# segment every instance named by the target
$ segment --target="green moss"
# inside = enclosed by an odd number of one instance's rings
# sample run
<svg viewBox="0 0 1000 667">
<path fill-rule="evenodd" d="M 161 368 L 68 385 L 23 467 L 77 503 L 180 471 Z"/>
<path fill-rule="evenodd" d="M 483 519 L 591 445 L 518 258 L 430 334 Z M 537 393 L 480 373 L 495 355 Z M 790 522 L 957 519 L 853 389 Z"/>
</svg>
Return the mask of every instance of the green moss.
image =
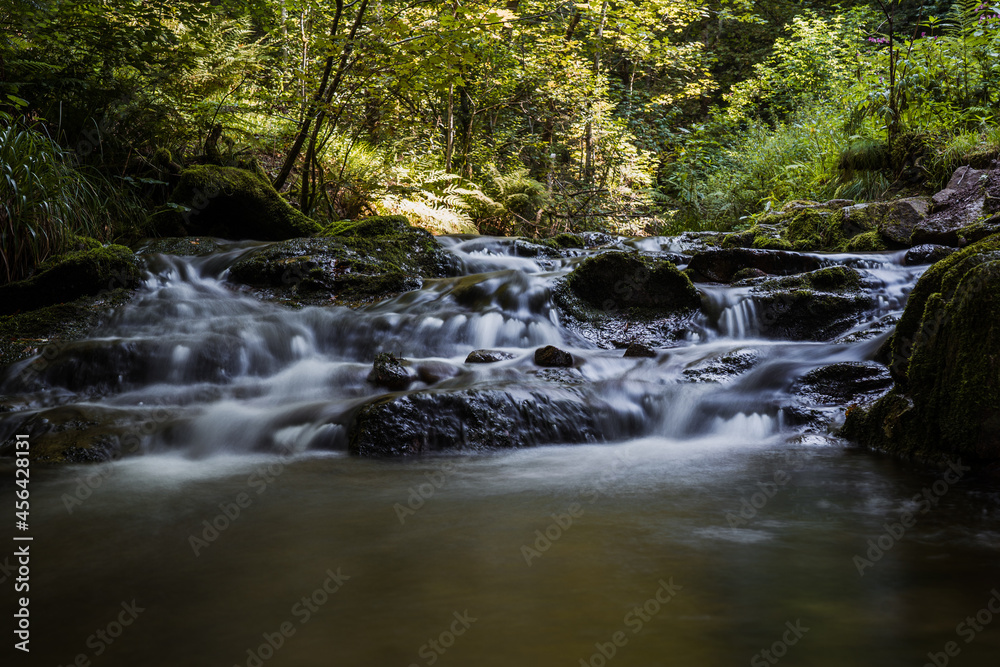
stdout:
<svg viewBox="0 0 1000 667">
<path fill-rule="evenodd" d="M 48 306 L 13 315 L 0 317 L 0 368 L 38 353 L 41 348 L 59 341 L 77 340 L 83 338 L 109 309 L 126 303 L 134 291 L 121 287 L 96 296 L 85 296 L 71 302 Z"/>
<path fill-rule="evenodd" d="M 748 248 L 782 250 L 792 250 L 792 244 L 774 235 L 774 233 L 756 225 L 745 231 L 732 233 L 724 236 L 721 244 L 722 248 Z"/>
<path fill-rule="evenodd" d="M 849 252 L 876 252 L 886 250 L 885 243 L 880 234 L 877 230 L 872 230 L 858 235 L 848 240 L 845 245 L 845 249 Z"/>
<path fill-rule="evenodd" d="M 912 348 L 921 326 L 928 300 L 935 294 L 944 293 L 945 298 L 950 298 L 950 291 L 971 267 L 994 258 L 993 253 L 1000 252 L 1000 235 L 994 235 L 954 253 L 932 265 L 921 277 L 909 295 L 906 307 L 894 334 L 892 344 L 892 358 L 890 369 L 896 382 L 905 385 L 907 381 L 907 369 Z"/>
<path fill-rule="evenodd" d="M 676 310 L 690 310 L 700 307 L 700 296 L 688 276 L 682 273 L 670 262 L 653 260 L 634 253 L 614 251 L 590 257 L 578 266 L 567 278 L 567 286 L 580 299 L 594 307 L 606 311 L 630 308 Z"/>
<path fill-rule="evenodd" d="M 795 250 L 835 250 L 840 248 L 844 242 L 842 227 L 842 215 L 839 211 L 835 213 L 826 210 L 812 209 L 800 209 L 788 215 L 784 234 L 784 238 Z"/>
<path fill-rule="evenodd" d="M 940 461 L 957 459 L 994 462 L 1000 459 L 1000 357 L 994 352 L 1000 348 L 1000 330 L 993 324 L 1000 320 L 1000 253 L 986 252 L 977 256 L 981 261 L 970 263 L 971 256 L 955 264 L 940 277 L 941 291 L 930 294 L 920 303 L 920 325 L 913 342 L 906 374 L 907 383 L 881 399 L 868 411 L 851 417 L 845 426 L 844 435 L 856 439 L 863 445 L 919 458 Z M 907 312 L 917 307 L 908 303 Z"/>
<path fill-rule="evenodd" d="M 171 198 L 171 205 L 156 211 L 149 220 L 150 225 L 160 236 L 214 236 L 232 239 L 281 240 L 309 236 L 321 231 L 320 226 L 287 203 L 266 180 L 252 172 L 236 168 L 202 165 L 186 169 L 181 173 L 179 182 Z"/>
<path fill-rule="evenodd" d="M 764 282 L 759 286 L 763 290 L 795 290 L 806 291 L 810 293 L 814 290 L 829 292 L 856 291 L 860 286 L 860 274 L 854 269 L 841 265 L 837 265 L 809 272 L 784 277 L 776 278 Z"/>
<path fill-rule="evenodd" d="M 376 216 L 354 221 L 341 221 L 332 223 L 322 230 L 319 236 L 326 237 L 394 237 L 411 234 L 419 229 L 412 227 L 405 216 L 395 215 L 393 216 Z"/>
<path fill-rule="evenodd" d="M 21 311 L 27 311 L 62 302 L 71 301 L 81 296 L 92 295 L 122 287 L 133 287 L 138 283 L 140 276 L 139 264 L 131 250 L 123 246 L 112 245 L 108 246 L 71 252 L 51 258 L 39 266 L 34 275 L 27 279 L 0 287 L 0 314 L 9 314 Z"/>
<path fill-rule="evenodd" d="M 449 256 L 439 246 L 433 236 L 424 230 L 410 226 L 406 218 L 399 216 L 380 216 L 353 222 L 341 222 L 328 226 L 319 237 L 308 239 L 294 239 L 269 246 L 238 261 L 229 271 L 235 281 L 258 287 L 277 288 L 272 292 L 280 298 L 309 303 L 328 303 L 331 297 L 345 304 L 365 303 L 420 287 L 422 279 L 448 275 L 451 270 Z"/>
<path fill-rule="evenodd" d="M 581 249 L 585 248 L 585 243 L 583 239 L 575 234 L 567 233 L 561 233 L 553 237 L 544 239 L 538 239 L 534 242 L 556 249 Z"/>
</svg>

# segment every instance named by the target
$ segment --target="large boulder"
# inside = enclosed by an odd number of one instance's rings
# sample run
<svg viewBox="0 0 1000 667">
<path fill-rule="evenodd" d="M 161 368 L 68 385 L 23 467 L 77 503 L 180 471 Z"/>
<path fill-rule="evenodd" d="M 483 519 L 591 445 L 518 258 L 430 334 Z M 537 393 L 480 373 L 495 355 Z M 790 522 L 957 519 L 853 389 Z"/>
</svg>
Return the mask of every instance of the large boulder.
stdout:
<svg viewBox="0 0 1000 667">
<path fill-rule="evenodd" d="M 348 304 L 372 301 L 421 287 L 423 279 L 448 275 L 452 269 L 449 256 L 426 231 L 412 227 L 403 216 L 381 216 L 354 222 L 336 223 L 325 229 L 321 236 L 307 239 L 294 239 L 264 247 L 241 258 L 230 269 L 230 280 L 256 288 L 263 297 L 308 304 L 329 304 L 331 299 Z"/>
<path fill-rule="evenodd" d="M 994 324 L 1000 320 L 1000 236 L 994 236 L 938 262 L 925 273 L 912 293 L 893 341 L 893 374 L 897 386 L 868 409 L 851 409 L 842 434 L 868 447 L 907 456 L 942 462 L 959 459 L 995 466 L 1000 462 L 1000 351 L 1000 329 Z"/>
<path fill-rule="evenodd" d="M 821 269 L 822 263 L 818 258 L 804 254 L 771 250 L 739 248 L 729 248 L 698 253 L 691 260 L 687 268 L 690 276 L 712 282 L 728 283 L 744 269 L 756 269 L 766 274 L 780 276 L 796 274 Z"/>
<path fill-rule="evenodd" d="M 176 237 L 204 235 L 237 240 L 249 239 L 265 241 L 278 241 L 314 235 L 322 230 L 318 224 L 294 208 L 261 176 L 252 172 L 236 168 L 211 165 L 189 167 L 181 173 L 179 182 L 171 197 L 171 204 L 152 215 L 150 223 L 157 235 Z"/>
<path fill-rule="evenodd" d="M 567 286 L 576 296 L 595 308 L 606 311 L 615 311 L 629 308 L 675 310 L 688 310 L 700 307 L 700 296 L 688 277 L 679 271 L 673 263 L 664 261 L 655 261 L 635 253 L 612 251 L 589 258 L 579 265 L 567 278 Z"/>
<path fill-rule="evenodd" d="M 635 252 L 612 251 L 589 258 L 580 264 L 567 278 L 556 285 L 554 292 L 555 300 L 564 315 L 564 324 L 601 348 L 624 348 L 634 342 L 656 347 L 667 347 L 686 335 L 693 317 L 700 310 L 701 298 L 688 276 L 680 272 L 672 262 L 640 255 Z"/>
<path fill-rule="evenodd" d="M 1000 230 L 1000 219 L 989 219 L 1000 211 L 1000 169 L 976 169 L 966 166 L 956 170 L 946 188 L 934 195 L 932 212 L 915 227 L 911 240 L 913 244 L 930 243 L 958 247 L 981 239 Z"/>
</svg>

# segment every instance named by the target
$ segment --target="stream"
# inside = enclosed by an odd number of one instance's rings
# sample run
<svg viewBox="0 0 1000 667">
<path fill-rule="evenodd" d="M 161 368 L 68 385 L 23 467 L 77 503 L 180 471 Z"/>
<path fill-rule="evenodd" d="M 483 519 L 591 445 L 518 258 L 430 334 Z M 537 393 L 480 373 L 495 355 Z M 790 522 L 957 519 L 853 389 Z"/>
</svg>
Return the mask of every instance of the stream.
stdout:
<svg viewBox="0 0 1000 667">
<path fill-rule="evenodd" d="M 1000 644 L 1000 491 L 958 464 L 944 472 L 859 450 L 827 433 L 847 405 L 803 391 L 802 378 L 827 365 L 871 362 L 925 266 L 905 266 L 902 252 L 822 255 L 823 263 L 854 267 L 877 299 L 856 327 L 828 343 L 764 337 L 760 311 L 749 288 L 698 283 L 706 312 L 692 317 L 683 336 L 652 358 L 623 358 L 621 349 L 602 349 L 563 320 L 550 290 L 592 251 L 573 251 L 560 258 L 522 257 L 509 239 L 442 237 L 461 274 L 365 307 L 289 307 L 265 301 L 227 282 L 227 268 L 256 245 L 231 243 L 204 257 L 148 255 L 146 281 L 129 304 L 117 310 L 87 340 L 62 346 L 41 386 L 24 383 L 28 360 L 0 372 L 0 436 L 9 441 L 28 418 L 113 421 L 137 454 L 106 463 L 31 467 L 31 665 L 214 666 L 528 666 L 901 665 L 995 665 Z M 387 391 L 366 380 L 378 352 L 391 352 L 418 369 L 411 391 L 455 392 L 494 388 L 571 392 L 601 413 L 601 433 L 589 443 L 491 451 L 455 451 L 398 459 L 362 458 L 348 454 L 351 415 Z M 649 253 L 691 254 L 690 239 L 616 239 L 617 246 Z M 550 344 L 573 353 L 573 369 L 538 369 L 533 351 Z M 464 362 L 478 348 L 503 352 L 510 358 L 487 365 Z M 0 459 L 4 506 L 14 495 L 12 460 Z M 13 556 L 0 555 L 0 582 L 11 587 Z"/>
</svg>

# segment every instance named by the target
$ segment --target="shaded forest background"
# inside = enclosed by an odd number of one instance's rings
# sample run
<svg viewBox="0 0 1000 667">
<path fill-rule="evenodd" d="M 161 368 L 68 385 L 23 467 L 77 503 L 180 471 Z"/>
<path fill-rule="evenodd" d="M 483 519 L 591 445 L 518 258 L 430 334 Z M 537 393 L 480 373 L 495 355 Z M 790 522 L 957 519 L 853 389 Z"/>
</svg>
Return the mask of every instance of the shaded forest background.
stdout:
<svg viewBox="0 0 1000 667">
<path fill-rule="evenodd" d="M 971 0 L 941 1 L 644 0 L 573 2 L 542 0 L 324 0 L 185 0 L 163 3 L 128 0 L 4 0 L 0 5 L 0 254 L 0 283 L 21 277 L 79 233 L 106 241 L 142 238 L 150 211 L 164 204 L 184 167 L 208 163 L 248 168 L 269 182 L 302 212 L 322 223 L 376 214 L 400 214 L 433 231 L 536 236 L 595 229 L 634 234 L 741 228 L 753 214 L 793 199 L 872 199 L 939 188 L 958 164 L 989 164 L 1000 151 L 1000 6 Z"/>
</svg>

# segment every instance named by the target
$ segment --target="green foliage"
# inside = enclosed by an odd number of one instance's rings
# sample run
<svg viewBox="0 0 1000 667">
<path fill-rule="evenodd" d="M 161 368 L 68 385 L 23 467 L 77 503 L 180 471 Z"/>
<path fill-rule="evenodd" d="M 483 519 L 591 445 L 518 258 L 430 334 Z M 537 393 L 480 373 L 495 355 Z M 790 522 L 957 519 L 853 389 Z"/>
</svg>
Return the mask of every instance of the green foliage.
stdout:
<svg viewBox="0 0 1000 667">
<path fill-rule="evenodd" d="M 0 170 L 3 176 L 0 182 L 0 256 L 3 271 L 0 275 L 0 283 L 18 280 L 30 274 L 36 265 L 63 249 L 72 235 L 77 234 L 105 239 L 114 236 L 116 229 L 109 226 L 108 222 L 117 223 L 120 218 L 105 211 L 111 186 L 99 177 L 88 177 L 74 167 L 72 154 L 63 149 L 41 130 L 13 121 L 0 113 Z M 121 194 L 119 205 L 124 210 L 130 205 L 128 190 Z"/>
</svg>

